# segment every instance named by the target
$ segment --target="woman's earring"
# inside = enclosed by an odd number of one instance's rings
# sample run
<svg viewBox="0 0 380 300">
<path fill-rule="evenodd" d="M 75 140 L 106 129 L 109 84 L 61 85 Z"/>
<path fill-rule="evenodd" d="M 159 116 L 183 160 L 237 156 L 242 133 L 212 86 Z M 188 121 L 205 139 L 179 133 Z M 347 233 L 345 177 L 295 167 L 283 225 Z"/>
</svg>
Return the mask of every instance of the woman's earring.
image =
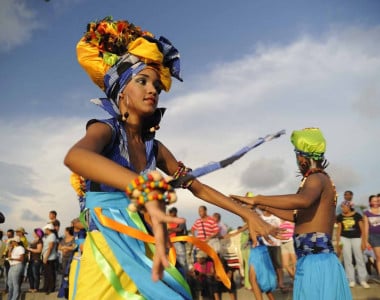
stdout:
<svg viewBox="0 0 380 300">
<path fill-rule="evenodd" d="M 127 113 L 126 111 L 122 116 L 122 122 L 125 122 L 127 119 L 129 115 L 128 111 Z"/>
<path fill-rule="evenodd" d="M 149 129 L 149 132 L 153 133 L 157 131 L 158 129 L 159 131 L 160 126 L 158 125 L 156 125 L 152 127 Z"/>
</svg>

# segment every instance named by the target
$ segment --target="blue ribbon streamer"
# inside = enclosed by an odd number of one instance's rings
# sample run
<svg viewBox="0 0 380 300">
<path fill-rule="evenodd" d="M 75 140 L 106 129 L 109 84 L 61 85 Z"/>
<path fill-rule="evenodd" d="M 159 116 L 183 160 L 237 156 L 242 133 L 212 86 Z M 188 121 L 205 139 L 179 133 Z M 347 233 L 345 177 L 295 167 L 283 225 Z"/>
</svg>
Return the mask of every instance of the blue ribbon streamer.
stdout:
<svg viewBox="0 0 380 300">
<path fill-rule="evenodd" d="M 208 174 L 217 170 L 225 167 L 231 164 L 240 158 L 248 152 L 253 149 L 257 147 L 265 142 L 270 141 L 281 136 L 281 135 L 285 134 L 285 130 L 281 130 L 273 134 L 269 134 L 264 137 L 259 138 L 242 148 L 230 156 L 220 161 L 216 162 L 211 162 L 201 167 L 195 169 L 187 174 L 187 175 L 171 181 L 169 183 L 173 188 L 177 188 L 181 187 L 183 183 L 198 177 Z"/>
</svg>

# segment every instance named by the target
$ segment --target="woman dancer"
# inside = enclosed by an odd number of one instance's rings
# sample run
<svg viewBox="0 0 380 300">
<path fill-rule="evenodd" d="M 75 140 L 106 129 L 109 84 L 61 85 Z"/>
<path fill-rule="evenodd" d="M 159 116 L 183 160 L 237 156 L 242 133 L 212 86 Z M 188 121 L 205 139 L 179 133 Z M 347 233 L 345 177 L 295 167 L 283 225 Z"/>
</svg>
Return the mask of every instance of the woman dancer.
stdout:
<svg viewBox="0 0 380 300">
<path fill-rule="evenodd" d="M 77 54 L 79 62 L 91 78 L 106 94 L 108 98 L 98 99 L 93 101 L 112 115 L 110 119 L 88 121 L 86 135 L 70 149 L 65 158 L 65 163 L 73 172 L 85 178 L 86 188 L 85 207 L 89 210 L 90 218 L 89 226 L 79 270 L 71 270 L 77 279 L 70 283 L 71 299 L 191 299 L 191 291 L 179 272 L 169 262 L 166 254 L 167 244 L 166 222 L 184 223 L 184 219 L 165 215 L 165 205 L 176 201 L 176 194 L 157 168 L 163 172 L 176 178 L 183 176 L 189 171 L 162 143 L 154 139 L 154 131 L 158 128 L 164 109 L 157 108 L 160 91 L 169 91 L 171 84 L 171 76 L 181 80 L 180 76 L 179 53 L 169 41 L 162 37 L 158 38 L 125 21 L 113 21 L 110 17 L 98 22 L 90 23 L 87 32 L 77 45 Z M 252 237 L 256 240 L 256 232 L 275 235 L 280 231 L 261 220 L 256 214 L 213 189 L 193 179 L 182 186 L 189 189 L 195 196 L 239 215 L 247 221 Z"/>
</svg>

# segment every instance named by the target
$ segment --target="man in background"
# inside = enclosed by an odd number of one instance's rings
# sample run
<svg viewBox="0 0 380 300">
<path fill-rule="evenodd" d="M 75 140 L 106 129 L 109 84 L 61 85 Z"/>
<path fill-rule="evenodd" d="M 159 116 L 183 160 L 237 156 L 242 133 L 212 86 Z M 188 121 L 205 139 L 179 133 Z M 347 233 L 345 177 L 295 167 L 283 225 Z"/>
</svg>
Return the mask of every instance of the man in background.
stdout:
<svg viewBox="0 0 380 300">
<path fill-rule="evenodd" d="M 207 214 L 207 207 L 202 205 L 198 208 L 199 218 L 194 223 L 191 229 L 192 234 L 201 240 L 208 243 L 210 247 L 212 247 L 219 255 L 220 251 L 220 244 L 218 236 L 219 234 L 219 228 L 217 222 L 212 217 Z"/>
</svg>

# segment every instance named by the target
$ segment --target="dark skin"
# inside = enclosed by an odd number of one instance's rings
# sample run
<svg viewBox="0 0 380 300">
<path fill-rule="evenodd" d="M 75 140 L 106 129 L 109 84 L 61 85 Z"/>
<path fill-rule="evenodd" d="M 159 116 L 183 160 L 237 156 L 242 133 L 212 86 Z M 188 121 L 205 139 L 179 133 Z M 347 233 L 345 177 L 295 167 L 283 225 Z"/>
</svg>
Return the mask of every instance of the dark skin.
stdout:
<svg viewBox="0 0 380 300">
<path fill-rule="evenodd" d="M 335 190 L 328 176 L 322 173 L 315 173 L 309 175 L 301 191 L 297 194 L 280 195 L 266 196 L 260 195 L 253 197 L 247 197 L 232 195 L 230 197 L 242 203 L 247 204 L 252 207 L 260 207 L 277 216 L 285 220 L 293 221 L 293 211 L 298 209 L 297 218 L 297 222 L 295 226 L 295 234 L 314 232 L 322 232 L 332 236 L 333 228 L 335 221 L 335 207 L 334 202 L 336 194 Z M 297 161 L 301 172 L 304 176 L 307 170 L 302 167 L 308 159 L 297 154 Z"/>
<path fill-rule="evenodd" d="M 128 117 L 124 123 L 128 144 L 128 151 L 130 155 L 130 160 L 134 170 L 128 169 L 101 155 L 102 151 L 111 141 L 112 132 L 109 126 L 100 122 L 91 124 L 87 129 L 85 136 L 76 143 L 67 153 L 64 162 L 69 169 L 85 178 L 111 186 L 119 190 L 125 190 L 126 186 L 144 170 L 147 164 L 145 146 L 142 135 L 144 119 L 153 114 L 157 107 L 160 90 L 160 83 L 158 74 L 154 69 L 147 67 L 131 79 L 120 95 L 119 108 L 121 115 L 128 113 Z M 197 197 L 241 216 L 248 224 L 252 239 L 256 242 L 256 234 L 277 236 L 282 231 L 266 223 L 254 212 L 248 208 L 242 206 L 221 193 L 195 179 L 189 190 Z M 166 227 L 166 223 L 184 223 L 186 219 L 165 215 L 165 203 L 161 201 L 150 201 L 145 203 L 145 207 L 150 216 L 155 239 L 156 249 L 153 260 L 152 279 L 156 281 L 162 278 L 164 268 L 170 266 L 166 253 L 166 249 L 169 245 Z M 177 170 L 178 162 L 174 156 L 162 143 L 158 142 L 157 167 L 166 174 L 172 174 Z M 160 189 L 155 189 L 151 193 L 161 193 Z"/>
</svg>

